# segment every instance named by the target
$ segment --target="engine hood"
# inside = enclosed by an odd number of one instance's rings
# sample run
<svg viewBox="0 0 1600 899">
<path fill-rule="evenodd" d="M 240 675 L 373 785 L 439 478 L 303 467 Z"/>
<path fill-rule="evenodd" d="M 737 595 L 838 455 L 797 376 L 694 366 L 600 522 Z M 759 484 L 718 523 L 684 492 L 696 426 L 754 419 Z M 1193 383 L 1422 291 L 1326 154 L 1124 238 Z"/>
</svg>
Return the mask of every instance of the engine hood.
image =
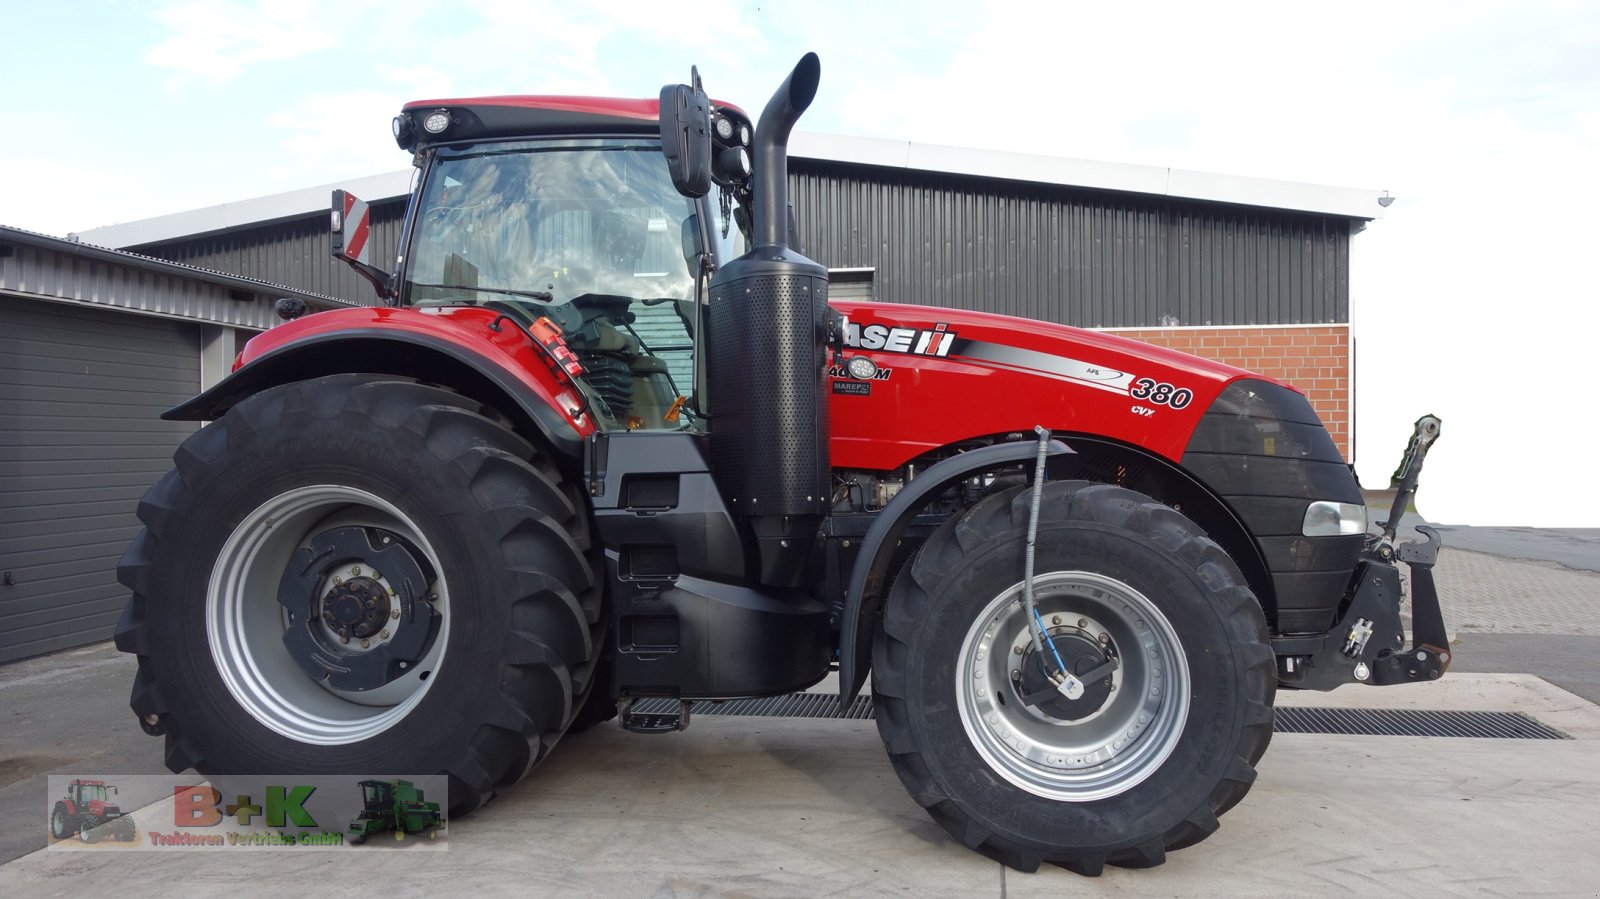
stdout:
<svg viewBox="0 0 1600 899">
<path fill-rule="evenodd" d="M 1045 426 L 1059 432 L 1102 435 L 1136 445 L 1175 461 L 1180 459 L 1201 416 L 1226 386 L 1240 379 L 1270 380 L 1243 369 L 1118 336 L 1066 326 L 987 313 L 902 304 L 839 301 L 831 305 L 849 318 L 845 362 L 829 367 L 833 465 L 891 470 L 929 450 L 966 440 Z M 847 362 L 862 356 L 872 364 Z"/>
</svg>

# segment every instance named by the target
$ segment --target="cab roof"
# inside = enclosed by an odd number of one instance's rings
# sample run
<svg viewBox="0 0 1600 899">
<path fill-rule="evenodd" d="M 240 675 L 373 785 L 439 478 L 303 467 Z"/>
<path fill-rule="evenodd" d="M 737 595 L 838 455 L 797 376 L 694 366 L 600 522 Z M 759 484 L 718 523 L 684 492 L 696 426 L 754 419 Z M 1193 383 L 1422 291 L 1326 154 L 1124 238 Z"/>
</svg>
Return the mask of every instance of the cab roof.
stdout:
<svg viewBox="0 0 1600 899">
<path fill-rule="evenodd" d="M 415 150 L 416 146 L 448 141 L 560 134 L 627 133 L 653 135 L 659 132 L 659 100 L 551 95 L 502 95 L 467 98 L 421 100 L 406 103 L 397 122 L 396 138 L 404 149 Z M 451 122 L 443 132 L 427 133 L 422 123 L 437 110 L 447 112 Z M 713 100 L 715 107 L 736 113 L 739 118 L 748 118 L 738 107 Z"/>
</svg>

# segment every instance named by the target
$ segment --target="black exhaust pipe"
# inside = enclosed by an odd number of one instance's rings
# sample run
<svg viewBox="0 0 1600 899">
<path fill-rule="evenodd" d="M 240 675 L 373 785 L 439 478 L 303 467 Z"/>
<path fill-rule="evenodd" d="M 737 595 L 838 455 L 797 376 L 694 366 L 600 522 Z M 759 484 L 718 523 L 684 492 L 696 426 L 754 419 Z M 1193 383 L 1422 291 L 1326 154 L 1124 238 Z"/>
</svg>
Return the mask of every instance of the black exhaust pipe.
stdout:
<svg viewBox="0 0 1600 899">
<path fill-rule="evenodd" d="M 711 456 L 715 473 L 729 506 L 746 520 L 758 546 L 760 582 L 775 586 L 804 586 L 815 578 L 812 554 L 817 531 L 828 509 L 831 490 L 824 347 L 827 317 L 827 269 L 788 246 L 787 144 L 792 128 L 815 96 L 821 68 L 815 53 L 804 56 L 767 105 L 757 125 L 754 150 L 754 248 L 719 268 L 710 285 L 708 376 Z"/>
<path fill-rule="evenodd" d="M 807 53 L 771 98 L 761 114 L 755 134 L 753 153 L 754 179 L 754 242 L 757 247 L 787 245 L 788 201 L 787 178 L 787 144 L 794 125 L 814 99 L 820 79 L 820 61 L 815 53 Z"/>
</svg>

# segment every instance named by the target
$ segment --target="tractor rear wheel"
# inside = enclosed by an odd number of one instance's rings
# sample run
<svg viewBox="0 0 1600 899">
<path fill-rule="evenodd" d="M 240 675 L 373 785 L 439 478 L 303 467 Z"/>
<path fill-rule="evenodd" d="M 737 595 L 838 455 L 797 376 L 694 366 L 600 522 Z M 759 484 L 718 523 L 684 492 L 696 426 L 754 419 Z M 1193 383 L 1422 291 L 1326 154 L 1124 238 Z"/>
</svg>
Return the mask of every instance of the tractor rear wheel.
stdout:
<svg viewBox="0 0 1600 899">
<path fill-rule="evenodd" d="M 51 836 L 57 840 L 68 839 L 77 833 L 82 825 L 76 817 L 68 813 L 65 803 L 58 801 L 53 809 L 51 817 Z"/>
<path fill-rule="evenodd" d="M 479 405 L 445 389 L 374 375 L 337 375 L 273 388 L 245 400 L 183 443 L 171 471 L 146 494 L 137 510 L 145 527 L 122 557 L 118 578 L 134 592 L 116 632 L 117 646 L 140 657 L 131 705 L 147 727 L 165 732 L 168 767 L 210 774 L 303 774 L 448 773 L 451 813 L 464 814 L 521 778 L 551 750 L 589 694 L 599 651 L 600 593 L 591 565 L 585 509 L 548 460 Z"/>
<path fill-rule="evenodd" d="M 1098 874 L 1105 863 L 1141 868 L 1162 863 L 1166 852 L 1198 842 L 1217 828 L 1217 818 L 1247 792 L 1272 732 L 1275 663 L 1261 609 L 1233 561 L 1181 513 L 1128 489 L 1085 482 L 1045 484 L 1036 544 L 1035 597 L 1049 640 L 1039 639 L 1022 608 L 1024 554 L 1032 488 L 1009 489 L 983 500 L 936 530 L 894 582 L 874 647 L 873 683 L 877 722 L 895 769 L 914 798 L 958 841 L 1011 867 L 1030 872 L 1047 860 L 1086 874 Z M 1048 676 L 1063 666 L 1087 677 L 1078 696 L 1063 695 Z"/>
</svg>

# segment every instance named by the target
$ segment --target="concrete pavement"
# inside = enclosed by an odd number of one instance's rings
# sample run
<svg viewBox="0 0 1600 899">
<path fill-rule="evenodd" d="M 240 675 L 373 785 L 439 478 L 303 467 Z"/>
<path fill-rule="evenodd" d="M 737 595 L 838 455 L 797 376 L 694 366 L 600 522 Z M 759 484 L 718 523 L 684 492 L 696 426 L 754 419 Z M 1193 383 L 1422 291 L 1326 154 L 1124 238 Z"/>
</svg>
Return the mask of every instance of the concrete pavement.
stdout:
<svg viewBox="0 0 1600 899">
<path fill-rule="evenodd" d="M 1472 675 L 1402 690 L 1347 687 L 1328 695 L 1295 694 L 1291 703 L 1526 711 L 1576 737 L 1569 742 L 1278 735 L 1263 762 L 1257 786 L 1209 841 L 1172 855 L 1164 867 L 1141 871 L 1111 869 L 1094 881 L 1051 867 L 1031 876 L 1013 873 L 956 845 L 907 797 L 890 770 L 871 722 L 702 718 L 687 733 L 644 738 L 609 728 L 571 739 L 525 784 L 472 817 L 451 823 L 451 851 L 410 856 L 403 870 L 387 862 L 384 890 L 395 894 L 762 895 L 1045 896 L 1063 893 L 1191 896 L 1362 893 L 1443 896 L 1589 892 L 1600 875 L 1593 834 L 1600 805 L 1600 709 L 1529 675 Z M 323 893 L 373 889 L 373 869 L 350 854 L 229 853 L 203 857 L 156 853 L 78 854 L 38 852 L 0 868 L 0 883 L 14 896 L 76 893 L 87 883 L 116 884 L 119 895 L 154 895 L 271 885 L 283 893 Z"/>
</svg>

